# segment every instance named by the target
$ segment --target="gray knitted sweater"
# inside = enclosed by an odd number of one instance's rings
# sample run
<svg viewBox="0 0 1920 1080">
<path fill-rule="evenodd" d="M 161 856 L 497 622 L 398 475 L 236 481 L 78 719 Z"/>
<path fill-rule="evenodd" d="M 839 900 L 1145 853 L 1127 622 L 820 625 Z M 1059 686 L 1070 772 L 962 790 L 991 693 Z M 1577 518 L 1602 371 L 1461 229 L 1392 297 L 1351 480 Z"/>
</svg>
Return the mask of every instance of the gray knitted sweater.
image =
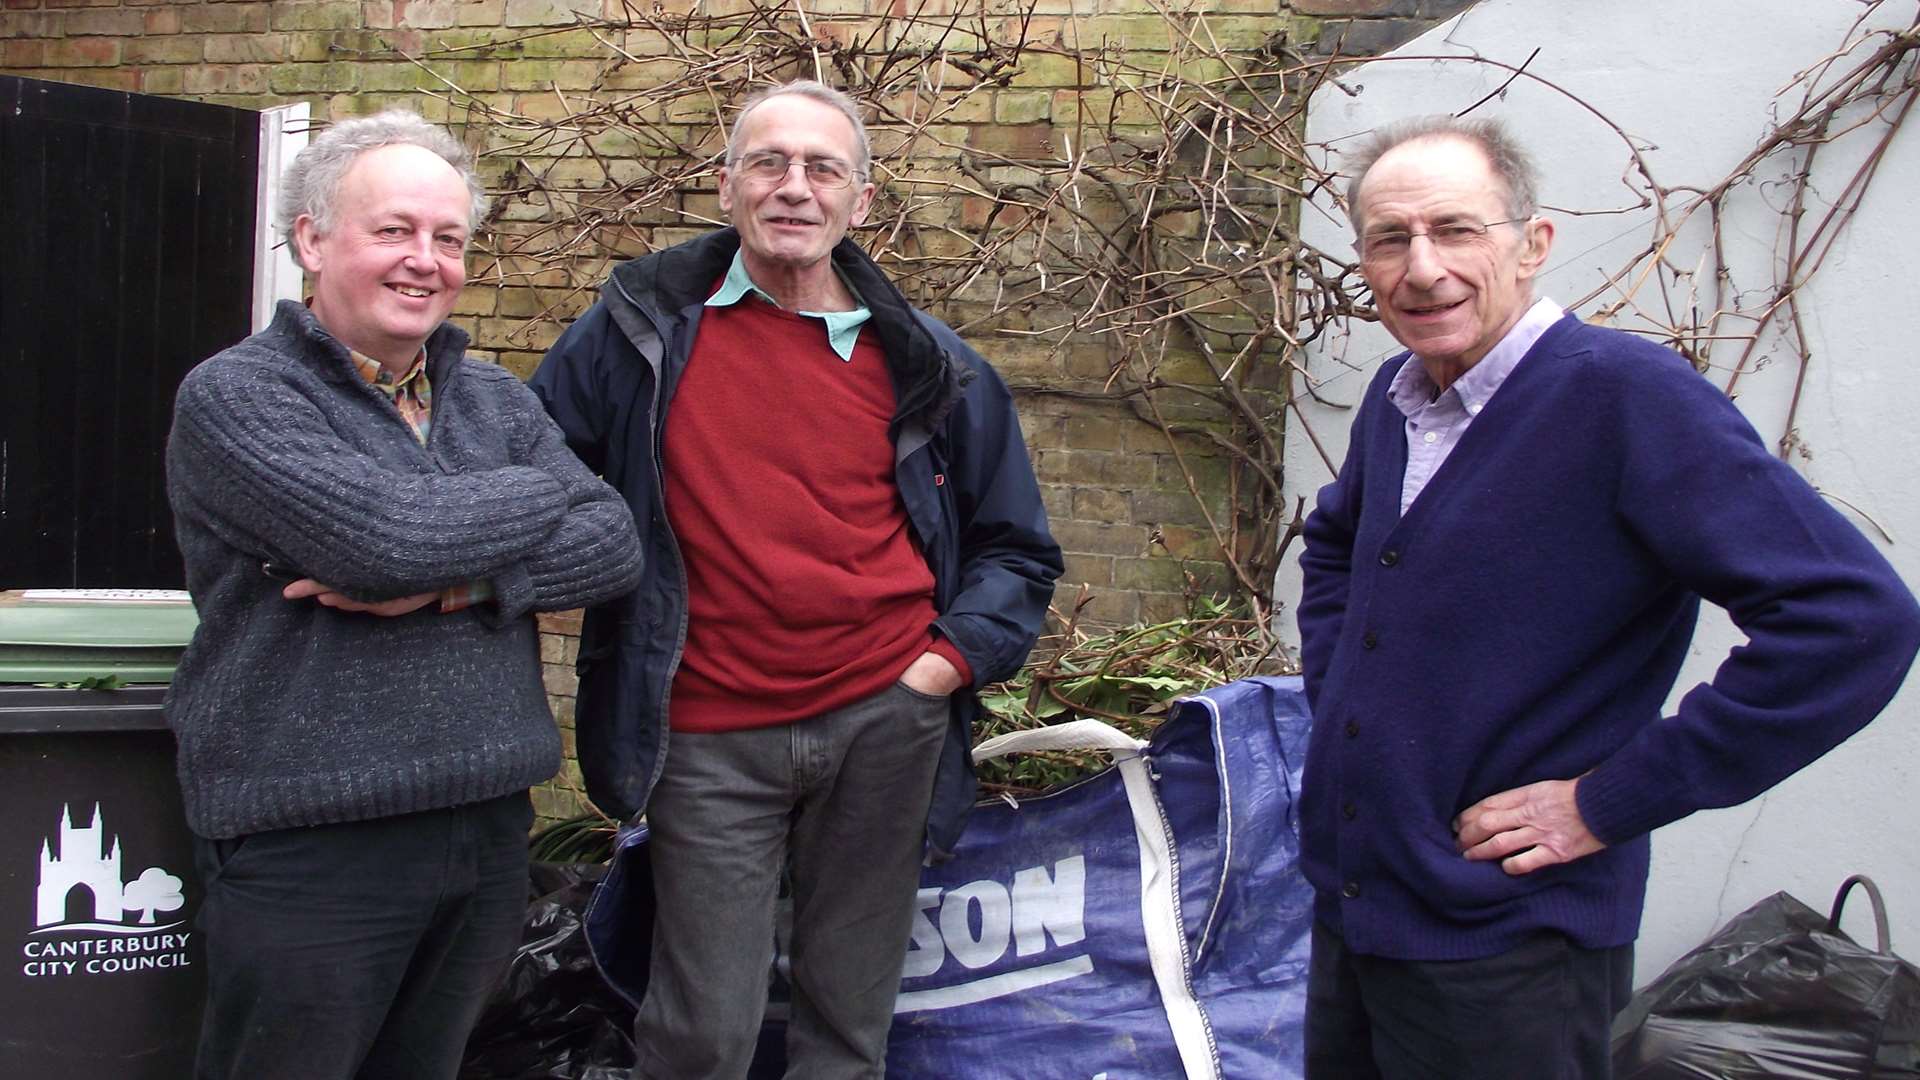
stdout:
<svg viewBox="0 0 1920 1080">
<path fill-rule="evenodd" d="M 202 837 L 223 838 L 270 829 L 363 819 L 464 804 L 524 789 L 553 775 L 561 747 L 545 695 L 534 611 L 574 608 L 619 595 L 638 581 L 641 555 L 630 514 L 622 500 L 574 457 L 536 399 L 509 371 L 464 357 L 466 334 L 446 323 L 427 342 L 433 416 L 424 447 L 388 398 L 357 375 L 347 351 L 298 303 L 282 302 L 271 327 L 193 368 L 178 391 L 167 453 L 167 487 L 200 625 L 177 670 L 166 704 L 189 823 Z M 435 605 L 391 619 L 284 600 L 263 563 L 369 601 L 404 596 L 483 578 L 493 582 L 495 599 L 443 616 Z"/>
</svg>

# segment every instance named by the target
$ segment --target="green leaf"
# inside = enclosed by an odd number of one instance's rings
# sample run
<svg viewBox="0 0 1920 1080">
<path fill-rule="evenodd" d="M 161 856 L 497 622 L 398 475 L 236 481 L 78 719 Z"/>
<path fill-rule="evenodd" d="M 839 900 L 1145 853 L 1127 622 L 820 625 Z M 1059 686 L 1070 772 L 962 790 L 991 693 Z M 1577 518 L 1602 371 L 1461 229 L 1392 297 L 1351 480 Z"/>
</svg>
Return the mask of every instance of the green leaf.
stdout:
<svg viewBox="0 0 1920 1080">
<path fill-rule="evenodd" d="M 1068 706 L 1054 698 L 1048 697 L 1039 702 L 1034 711 L 1036 719 L 1044 719 L 1062 714 L 1068 711 Z"/>
<path fill-rule="evenodd" d="M 1018 717 L 1025 714 L 1025 693 L 997 692 L 981 697 L 980 702 L 983 708 L 994 713 L 1011 717 Z"/>
<path fill-rule="evenodd" d="M 32 684 L 38 687 L 73 690 L 118 690 L 128 685 L 119 675 L 115 674 L 89 676 L 78 680 Z"/>
<path fill-rule="evenodd" d="M 1178 691 L 1186 689 L 1192 684 L 1192 680 L 1168 676 L 1109 676 L 1110 680 L 1117 683 L 1163 691 Z"/>
</svg>

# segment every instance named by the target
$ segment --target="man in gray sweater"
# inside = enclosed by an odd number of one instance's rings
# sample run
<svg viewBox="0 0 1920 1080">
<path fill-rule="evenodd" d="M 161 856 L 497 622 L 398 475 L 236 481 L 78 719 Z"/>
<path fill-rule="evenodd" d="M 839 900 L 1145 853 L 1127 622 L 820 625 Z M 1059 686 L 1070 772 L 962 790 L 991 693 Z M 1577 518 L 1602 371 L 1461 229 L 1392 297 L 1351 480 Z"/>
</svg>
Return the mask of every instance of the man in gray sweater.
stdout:
<svg viewBox="0 0 1920 1080">
<path fill-rule="evenodd" d="M 464 248 L 486 204 L 465 149 L 446 132 L 403 112 L 338 123 L 316 138 L 287 171 L 281 226 L 312 283 L 310 306 L 282 301 L 272 326 L 196 367 L 180 386 L 167 453 L 168 491 L 201 627 L 182 659 L 166 707 L 179 747 L 179 773 L 206 893 L 200 914 L 208 952 L 209 997 L 197 1065 L 199 1077 L 453 1078 L 467 1033 L 518 940 L 526 899 L 528 787 L 554 774 L 561 750 L 542 684 L 535 611 L 576 608 L 630 591 L 640 574 L 640 550 L 626 504 L 574 457 L 534 396 L 508 371 L 464 358 L 466 335 L 445 320 L 464 281 Z"/>
</svg>

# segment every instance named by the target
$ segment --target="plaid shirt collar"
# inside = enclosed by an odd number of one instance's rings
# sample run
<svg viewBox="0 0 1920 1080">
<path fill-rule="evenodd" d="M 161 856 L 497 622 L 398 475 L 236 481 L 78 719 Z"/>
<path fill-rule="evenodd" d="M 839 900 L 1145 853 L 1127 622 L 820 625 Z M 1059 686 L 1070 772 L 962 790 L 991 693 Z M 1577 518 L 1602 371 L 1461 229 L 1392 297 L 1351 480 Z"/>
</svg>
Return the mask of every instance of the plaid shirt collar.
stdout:
<svg viewBox="0 0 1920 1080">
<path fill-rule="evenodd" d="M 405 374 L 396 379 L 377 360 L 353 350 L 348 350 L 355 367 L 364 380 L 390 395 L 394 394 L 418 380 L 420 387 L 426 387 L 426 351 L 423 345 Z"/>
<path fill-rule="evenodd" d="M 358 373 L 367 383 L 388 396 L 421 443 L 425 444 L 430 429 L 432 392 L 426 372 L 426 352 L 423 346 L 406 373 L 396 379 L 380 362 L 350 349 L 350 357 Z"/>
</svg>

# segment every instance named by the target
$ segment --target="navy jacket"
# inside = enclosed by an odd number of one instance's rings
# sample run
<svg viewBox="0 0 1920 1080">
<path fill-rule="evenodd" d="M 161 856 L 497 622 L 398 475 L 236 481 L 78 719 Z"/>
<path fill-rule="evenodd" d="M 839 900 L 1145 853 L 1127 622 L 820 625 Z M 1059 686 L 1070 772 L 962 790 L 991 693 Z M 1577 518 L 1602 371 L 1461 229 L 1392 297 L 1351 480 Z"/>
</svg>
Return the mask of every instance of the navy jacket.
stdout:
<svg viewBox="0 0 1920 1080">
<path fill-rule="evenodd" d="M 639 528 L 648 564 L 640 588 L 619 601 L 588 609 L 580 643 L 576 723 L 578 756 L 591 799 L 605 812 L 625 819 L 640 814 L 665 762 L 669 689 L 684 645 L 687 613 L 684 567 L 664 508 L 660 450 L 665 415 L 688 359 L 707 298 L 739 248 L 738 234 L 730 227 L 619 266 L 603 287 L 601 299 L 557 340 L 531 382 L 575 453 L 624 495 Z M 1010 677 L 1022 665 L 1040 630 L 1063 559 L 1051 536 L 1010 394 L 989 365 L 940 322 L 915 310 L 855 243 L 843 239 L 831 258 L 873 312 L 869 328 L 884 349 L 898 404 L 892 427 L 898 488 L 935 582 L 936 627 L 969 662 L 976 686 Z M 956 694 L 928 821 L 928 841 L 936 856 L 952 850 L 975 795 L 969 748 L 978 701 L 970 687 Z M 804 445 L 807 432 L 794 432 L 796 450 Z"/>
<path fill-rule="evenodd" d="M 1671 350 L 1567 316 L 1547 331 L 1493 397 L 1403 517 L 1398 507 L 1407 455 L 1403 418 L 1385 392 L 1407 355 L 1385 365 L 1361 402 L 1346 462 L 1306 523 L 1300 624 L 1305 685 L 1315 715 L 1302 790 L 1302 868 L 1318 893 L 1317 914 L 1359 952 L 1417 961 L 1494 956 L 1540 930 L 1560 931 L 1590 949 L 1628 943 L 1638 934 L 1652 829 L 1699 809 L 1742 803 L 1816 758 L 1876 716 L 1900 686 L 1920 644 L 1920 608 L 1886 560 L 1800 476 L 1769 452 L 1736 407 Z M 1494 861 L 1466 861 L 1455 850 L 1450 820 L 1483 797 L 1532 782 L 1578 778 L 1579 812 L 1606 849 L 1578 860 L 1511 877 Z M 1662 708 L 1688 651 L 1701 598 L 1723 607 L 1749 639 L 1667 716 Z"/>
</svg>

